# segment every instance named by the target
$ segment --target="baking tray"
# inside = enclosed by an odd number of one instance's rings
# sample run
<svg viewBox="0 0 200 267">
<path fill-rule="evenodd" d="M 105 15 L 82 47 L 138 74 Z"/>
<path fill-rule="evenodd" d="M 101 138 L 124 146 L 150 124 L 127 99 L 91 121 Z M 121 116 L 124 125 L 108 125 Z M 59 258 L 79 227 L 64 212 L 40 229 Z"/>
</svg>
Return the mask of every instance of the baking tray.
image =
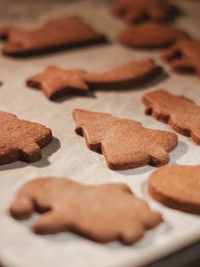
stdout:
<svg viewBox="0 0 200 267">
<path fill-rule="evenodd" d="M 199 79 L 191 75 L 178 75 L 171 73 L 168 67 L 159 59 L 159 51 L 148 51 L 129 49 L 121 46 L 114 41 L 119 30 L 124 27 L 123 22 L 111 16 L 106 1 L 31 1 L 19 1 L 7 0 L 6 3 L 2 0 L 0 4 L 0 17 L 2 23 L 11 22 L 28 27 L 54 17 L 71 14 L 81 15 L 98 30 L 106 33 L 113 43 L 106 45 L 93 46 L 85 48 L 54 53 L 49 55 L 25 59 L 17 59 L 0 56 L 0 79 L 4 84 L 0 88 L 0 110 L 11 112 L 24 119 L 41 123 L 51 128 L 54 136 L 52 144 L 43 149 L 43 159 L 36 163 L 30 164 L 18 162 L 0 167 L 0 261 L 7 267 L 36 267 L 41 266 L 56 267 L 123 267 L 143 266 L 174 252 L 188 245 L 200 240 L 200 221 L 199 216 L 184 213 L 167 208 L 154 201 L 148 194 L 146 188 L 146 182 L 149 175 L 155 168 L 149 166 L 125 171 L 113 171 L 108 169 L 102 156 L 87 149 L 83 139 L 74 133 L 74 123 L 72 117 L 72 110 L 77 107 L 94 111 L 107 112 L 120 117 L 138 120 L 146 127 L 163 130 L 172 130 L 166 125 L 150 117 L 144 115 L 144 108 L 141 102 L 141 98 L 144 93 L 155 88 L 164 88 L 175 94 L 182 94 L 194 100 L 200 105 L 200 86 Z M 157 210 L 163 214 L 165 222 L 155 229 L 147 232 L 144 238 L 132 246 L 124 246 L 117 242 L 112 242 L 108 244 L 99 244 L 70 233 L 65 233 L 54 235 L 38 236 L 30 232 L 31 220 L 22 223 L 10 218 L 5 212 L 19 187 L 34 177 L 53 175 L 60 177 L 67 177 L 83 183 L 95 184 L 120 182 L 128 184 L 135 194 L 146 200 L 153 209 Z M 91 71 L 100 71 L 131 60 L 137 60 L 150 57 L 166 68 L 166 74 L 144 86 L 120 91 L 98 91 L 92 96 L 80 97 L 82 96 L 67 97 L 57 102 L 51 102 L 39 91 L 30 89 L 25 86 L 26 78 L 41 71 L 45 66 L 53 64 L 65 68 L 81 68 Z M 196 38 L 200 38 L 199 27 L 199 17 L 200 7 L 198 3 L 180 0 L 175 2 L 185 14 L 179 17 L 174 24 L 178 27 L 186 30 Z M 184 164 L 195 165 L 200 163 L 200 148 L 188 138 L 178 135 L 179 139 L 178 147 L 171 154 L 170 164 Z"/>
</svg>

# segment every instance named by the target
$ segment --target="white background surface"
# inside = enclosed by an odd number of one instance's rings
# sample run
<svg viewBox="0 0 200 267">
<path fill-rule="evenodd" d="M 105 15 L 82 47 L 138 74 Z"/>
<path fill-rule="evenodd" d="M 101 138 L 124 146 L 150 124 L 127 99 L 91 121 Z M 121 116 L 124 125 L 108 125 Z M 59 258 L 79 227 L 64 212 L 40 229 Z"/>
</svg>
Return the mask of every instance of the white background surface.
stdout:
<svg viewBox="0 0 200 267">
<path fill-rule="evenodd" d="M 25 59 L 16 59 L 0 56 L 0 79 L 4 84 L 0 88 L 0 110 L 12 112 L 20 118 L 41 123 L 52 129 L 55 138 L 51 144 L 43 150 L 43 159 L 37 163 L 29 164 L 18 162 L 0 167 L 0 259 L 7 267 L 56 267 L 113 267 L 138 266 L 165 255 L 193 241 L 200 239 L 200 221 L 199 216 L 191 215 L 166 208 L 152 200 L 146 192 L 146 182 L 149 175 L 155 168 L 149 166 L 125 171 L 116 172 L 108 169 L 102 156 L 87 149 L 83 139 L 74 133 L 74 124 L 71 111 L 75 108 L 81 108 L 93 111 L 108 112 L 116 116 L 138 120 L 145 126 L 157 129 L 171 130 L 168 126 L 144 115 L 144 108 L 141 101 L 142 94 L 151 89 L 162 88 L 176 94 L 181 94 L 194 100 L 200 105 L 200 80 L 192 75 L 177 75 L 172 73 L 143 86 L 124 91 L 95 92 L 94 97 L 82 97 L 78 96 L 66 98 L 58 102 L 51 102 L 39 91 L 30 89 L 25 86 L 25 78 L 40 72 L 45 66 L 53 64 L 65 68 L 77 68 L 95 71 L 104 70 L 128 61 L 142 59 L 150 56 L 165 67 L 166 73 L 169 73 L 169 67 L 159 60 L 159 51 L 151 52 L 125 48 L 115 43 L 110 45 L 96 46 L 75 50 L 61 52 L 43 56 Z M 84 183 L 97 184 L 109 182 L 122 182 L 128 184 L 135 194 L 147 200 L 152 207 L 163 214 L 165 222 L 153 231 L 149 231 L 142 240 L 130 247 L 124 246 L 117 242 L 104 245 L 93 242 L 73 234 L 65 233 L 52 236 L 39 236 L 32 234 L 29 228 L 31 221 L 23 223 L 14 220 L 7 215 L 6 211 L 15 193 L 24 182 L 37 177 L 52 175 L 60 177 L 67 177 Z M 116 40 L 116 34 L 124 26 L 121 21 L 109 15 L 109 10 L 102 1 L 86 1 L 70 4 L 61 2 L 38 3 L 32 7 L 25 3 L 18 4 L 12 9 L 13 1 L 9 1 L 5 7 L 5 1 L 0 1 L 0 17 L 2 22 L 14 21 L 26 27 L 52 17 L 69 14 L 80 14 L 97 29 L 107 34 L 112 40 Z M 188 138 L 179 135 L 179 145 L 171 154 L 170 164 L 187 164 L 191 165 L 200 163 L 200 148 Z M 200 7 L 199 3 L 177 2 L 185 13 L 185 15 L 176 20 L 176 26 L 186 30 L 196 37 L 200 37 L 199 30 L 200 22 L 199 17 Z M 20 17 L 22 11 L 24 15 Z"/>
</svg>

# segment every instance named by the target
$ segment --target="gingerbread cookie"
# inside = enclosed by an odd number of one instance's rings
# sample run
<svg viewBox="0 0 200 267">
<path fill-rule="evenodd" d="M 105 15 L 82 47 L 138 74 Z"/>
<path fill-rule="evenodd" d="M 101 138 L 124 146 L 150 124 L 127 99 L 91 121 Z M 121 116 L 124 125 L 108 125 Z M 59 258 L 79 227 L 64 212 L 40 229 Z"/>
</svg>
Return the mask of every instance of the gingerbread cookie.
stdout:
<svg viewBox="0 0 200 267">
<path fill-rule="evenodd" d="M 34 30 L 24 30 L 18 29 L 14 27 L 4 27 L 0 28 L 0 36 L 6 38 L 6 43 L 2 50 L 4 54 L 15 56 L 23 56 L 35 54 L 42 52 L 47 52 L 64 48 L 67 48 L 99 42 L 105 42 L 106 40 L 105 36 L 96 32 L 79 17 L 71 17 L 67 18 L 63 17 L 48 22 L 41 26 L 41 27 Z"/>
<path fill-rule="evenodd" d="M 112 69 L 104 72 L 95 73 L 91 73 L 81 70 L 65 70 L 54 66 L 50 66 L 46 68 L 43 72 L 28 79 L 27 80 L 27 85 L 30 87 L 39 89 L 43 91 L 46 96 L 50 99 L 54 99 L 64 94 L 74 93 L 75 94 L 87 94 L 90 89 L 115 89 L 124 88 L 129 86 L 133 86 L 142 84 L 152 79 L 161 73 L 162 68 L 158 66 L 151 60 L 147 59 L 140 61 L 134 61 L 123 64 Z"/>
<path fill-rule="evenodd" d="M 53 234 L 61 232 L 73 232 L 98 242 L 107 242 L 118 240 L 129 246 L 141 238 L 142 238 L 146 230 L 151 229 L 155 227 L 162 222 L 162 218 L 160 214 L 151 210 L 146 202 L 134 196 L 129 187 L 124 184 L 83 185 L 68 179 L 62 179 L 49 177 L 33 180 L 25 184 L 19 191 L 9 210 L 11 215 L 17 219 L 25 219 L 30 217 L 35 210 L 43 213 L 32 226 L 33 231 L 38 234 Z"/>
<path fill-rule="evenodd" d="M 142 22 L 147 20 L 152 21 L 165 21 L 170 19 L 174 17 L 178 12 L 177 8 L 168 1 L 152 0 L 119 0 L 115 1 L 111 8 L 111 12 L 115 15 L 120 17 L 129 23 L 135 23 Z"/>
<path fill-rule="evenodd" d="M 37 161 L 41 159 L 41 148 L 47 145 L 51 142 L 52 138 L 52 134 L 51 130 L 42 125 L 35 123 L 26 121 L 19 119 L 14 115 L 9 113 L 4 112 L 0 112 L 0 126 L 1 124 L 0 131 L 0 164 L 5 164 L 13 162 L 19 160 L 27 162 L 33 162 Z"/>
<path fill-rule="evenodd" d="M 168 166 L 160 168 L 151 174 L 148 183 L 148 190 L 152 197 L 163 204 L 174 209 L 178 209 L 179 210 L 197 214 L 200 214 L 200 166 L 185 166 L 177 165 L 175 166 Z"/>
<path fill-rule="evenodd" d="M 104 72 L 96 73 L 87 73 L 85 79 L 91 89 L 97 88 L 98 89 L 115 89 L 128 87 L 132 86 L 141 85 L 157 76 L 162 72 L 162 68 L 156 64 L 153 60 L 149 59 L 143 59 L 145 60 L 136 61 L 132 61 L 113 68 L 113 69 Z"/>
<path fill-rule="evenodd" d="M 84 137 L 87 145 L 92 150 L 100 152 L 105 156 L 108 167 L 114 170 L 123 170 L 143 166 L 148 164 L 154 166 L 160 166 L 168 163 L 169 159 L 169 152 L 175 148 L 177 144 L 177 136 L 174 134 L 169 132 L 149 129 L 142 127 L 141 123 L 133 120 L 121 119 L 112 116 L 106 113 L 91 112 L 85 110 L 75 109 L 73 114 L 76 125 L 76 133 Z"/>
<path fill-rule="evenodd" d="M 130 47 L 143 48 L 147 48 L 151 49 L 156 48 L 162 48 L 168 46 L 172 44 L 176 41 L 180 39 L 187 39 L 188 35 L 182 31 L 174 28 L 170 26 L 159 23 L 153 22 L 148 22 L 140 25 L 137 25 L 129 26 L 120 33 L 118 39 L 121 44 Z"/>
<path fill-rule="evenodd" d="M 85 82 L 84 79 L 86 72 L 85 72 L 81 70 L 66 70 L 53 66 L 49 66 L 41 73 L 29 78 L 26 82 L 28 86 L 33 88 L 42 90 L 45 95 L 50 99 L 52 100 L 56 98 L 65 94 L 83 94 L 81 95 L 87 94 L 88 90 L 89 90 L 88 86 Z"/>
<path fill-rule="evenodd" d="M 151 115 L 157 119 L 163 122 L 167 123 L 176 131 L 186 136 L 190 136 L 197 144 L 200 144 L 200 107 L 196 105 L 193 101 L 183 96 L 177 96 L 163 90 L 157 90 L 157 91 L 146 93 L 143 97 L 143 101 L 146 107 L 146 114 Z"/>
<path fill-rule="evenodd" d="M 6 40 L 7 39 L 9 34 L 11 31 L 17 29 L 13 26 L 14 27 L 8 26 L 4 26 L 0 27 L 0 39 L 2 39 Z"/>
<path fill-rule="evenodd" d="M 162 58 L 167 61 L 168 61 L 173 70 L 177 72 L 192 72 L 199 76 L 200 78 L 200 41 L 188 40 L 178 40 L 173 46 L 169 48 L 161 54 Z"/>
</svg>

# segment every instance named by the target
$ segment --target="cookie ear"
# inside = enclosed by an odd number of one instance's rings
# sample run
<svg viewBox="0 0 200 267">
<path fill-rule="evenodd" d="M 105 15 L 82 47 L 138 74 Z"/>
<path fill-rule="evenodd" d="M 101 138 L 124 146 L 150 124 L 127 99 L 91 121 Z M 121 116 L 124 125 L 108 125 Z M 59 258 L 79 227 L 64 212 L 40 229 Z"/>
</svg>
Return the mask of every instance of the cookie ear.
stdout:
<svg viewBox="0 0 200 267">
<path fill-rule="evenodd" d="M 110 190 L 112 193 L 112 191 L 115 192 L 119 191 L 119 193 L 121 192 L 125 192 L 130 194 L 131 196 L 134 195 L 130 188 L 126 185 L 121 183 L 116 183 L 114 184 L 105 184 L 101 185 L 101 188 L 105 190 Z"/>
</svg>

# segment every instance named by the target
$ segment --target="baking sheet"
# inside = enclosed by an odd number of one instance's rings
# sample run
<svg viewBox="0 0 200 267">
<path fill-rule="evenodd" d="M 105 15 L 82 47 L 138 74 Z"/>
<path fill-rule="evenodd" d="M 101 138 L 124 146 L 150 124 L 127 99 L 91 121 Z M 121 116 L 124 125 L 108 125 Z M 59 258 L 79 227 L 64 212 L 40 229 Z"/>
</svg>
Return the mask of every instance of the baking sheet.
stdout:
<svg viewBox="0 0 200 267">
<path fill-rule="evenodd" d="M 87 149 L 83 139 L 74 133 L 74 124 L 71 113 L 74 108 L 81 108 L 93 111 L 108 112 L 116 116 L 138 120 L 145 126 L 156 129 L 171 130 L 168 126 L 144 115 L 144 108 L 141 102 L 142 95 L 147 91 L 157 88 L 163 88 L 175 94 L 182 94 L 194 100 L 200 105 L 200 84 L 199 79 L 191 75 L 177 75 L 172 73 L 168 77 L 169 67 L 159 60 L 159 51 L 149 52 L 125 48 L 113 42 L 113 44 L 97 46 L 61 52 L 43 56 L 25 59 L 16 59 L 0 56 L 0 79 L 4 84 L 0 88 L 0 109 L 6 111 L 14 113 L 19 117 L 28 120 L 42 123 L 52 129 L 54 137 L 53 143 L 43 149 L 43 159 L 37 163 L 29 164 L 18 162 L 0 167 L 0 260 L 7 267 L 36 267 L 41 266 L 56 267 L 126 267 L 141 266 L 170 253 L 200 239 L 200 221 L 199 216 L 191 215 L 164 207 L 152 199 L 146 191 L 146 182 L 149 175 L 155 168 L 148 166 L 130 170 L 117 172 L 108 169 L 102 156 Z M 121 245 L 118 241 L 103 245 L 93 242 L 74 234 L 66 233 L 54 235 L 40 236 L 31 233 L 29 226 L 36 217 L 24 223 L 16 221 L 8 216 L 5 212 L 19 187 L 27 181 L 36 177 L 54 175 L 60 177 L 67 177 L 83 183 L 95 184 L 121 182 L 128 184 L 135 194 L 148 201 L 151 207 L 163 214 L 165 222 L 155 229 L 146 233 L 145 237 L 134 245 L 129 247 Z M 126 91 L 95 92 L 94 96 L 79 97 L 79 96 L 65 98 L 58 102 L 49 102 L 41 92 L 27 88 L 24 81 L 28 77 L 41 71 L 45 66 L 53 64 L 65 68 L 82 68 L 91 71 L 104 70 L 127 61 L 142 59 L 146 57 L 151 57 L 166 68 L 166 75 L 143 86 Z M 71 3 L 64 1 L 36 1 L 36 5 L 30 7 L 30 1 L 18 1 L 15 10 L 11 8 L 15 1 L 7 0 L 7 4 L 2 0 L 0 4 L 0 17 L 2 22 L 11 22 L 28 27 L 51 17 L 69 14 L 80 14 L 97 29 L 106 33 L 111 40 L 115 39 L 118 31 L 123 27 L 123 23 L 119 20 L 110 16 L 105 1 L 78 1 Z M 170 164 L 200 164 L 200 148 L 188 138 L 178 135 L 179 139 L 178 147 L 171 154 Z M 187 30 L 195 37 L 200 38 L 199 27 L 199 16 L 200 8 L 199 4 L 181 0 L 176 2 L 186 14 L 176 21 L 177 27 Z"/>
</svg>

